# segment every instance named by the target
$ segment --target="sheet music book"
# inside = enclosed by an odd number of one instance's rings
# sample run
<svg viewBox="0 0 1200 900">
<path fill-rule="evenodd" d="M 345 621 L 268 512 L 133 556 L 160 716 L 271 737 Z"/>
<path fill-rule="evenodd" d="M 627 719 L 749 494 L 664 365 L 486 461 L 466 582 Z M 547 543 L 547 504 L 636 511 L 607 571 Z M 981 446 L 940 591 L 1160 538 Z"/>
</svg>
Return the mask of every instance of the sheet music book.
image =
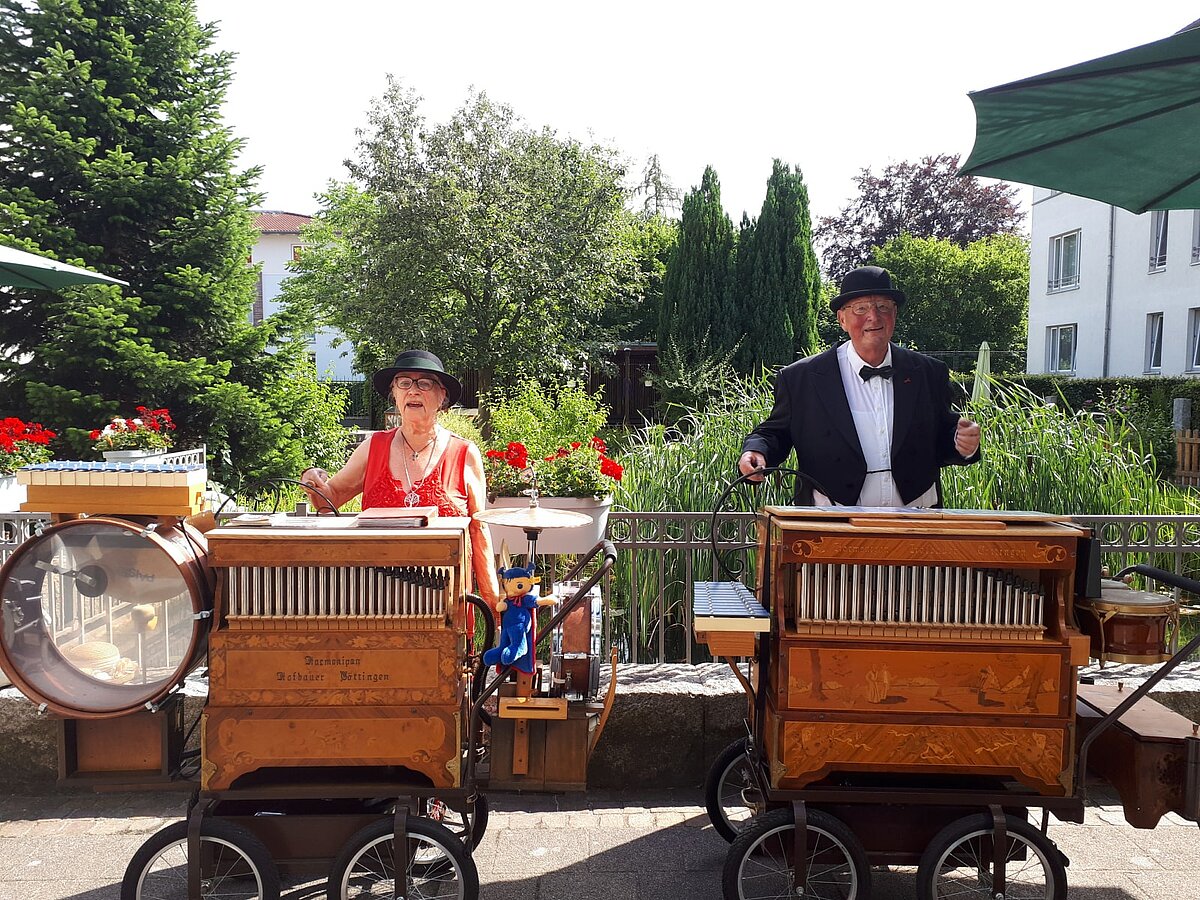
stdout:
<svg viewBox="0 0 1200 900">
<path fill-rule="evenodd" d="M 386 528 L 418 528 L 428 526 L 430 520 L 438 516 L 438 508 L 433 506 L 421 507 L 375 507 L 361 512 L 356 516 L 355 527 Z"/>
</svg>

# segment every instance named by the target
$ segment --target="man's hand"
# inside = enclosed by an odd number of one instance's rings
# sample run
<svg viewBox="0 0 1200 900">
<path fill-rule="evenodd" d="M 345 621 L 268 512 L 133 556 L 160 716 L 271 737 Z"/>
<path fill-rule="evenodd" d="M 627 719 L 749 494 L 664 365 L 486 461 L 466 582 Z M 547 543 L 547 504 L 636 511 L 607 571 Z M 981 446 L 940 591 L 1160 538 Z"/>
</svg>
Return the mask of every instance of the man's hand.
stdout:
<svg viewBox="0 0 1200 900">
<path fill-rule="evenodd" d="M 757 470 L 760 470 L 766 467 L 766 462 L 765 458 L 762 454 L 755 451 L 745 451 L 739 459 L 738 464 L 739 472 L 743 475 L 750 475 Z M 760 482 L 764 480 L 762 473 L 757 475 L 752 475 L 749 480 L 753 482 Z"/>
<path fill-rule="evenodd" d="M 960 417 L 957 424 L 954 442 L 956 449 L 962 457 L 968 458 L 974 455 L 979 448 L 981 439 L 980 426 L 972 420 Z"/>
</svg>

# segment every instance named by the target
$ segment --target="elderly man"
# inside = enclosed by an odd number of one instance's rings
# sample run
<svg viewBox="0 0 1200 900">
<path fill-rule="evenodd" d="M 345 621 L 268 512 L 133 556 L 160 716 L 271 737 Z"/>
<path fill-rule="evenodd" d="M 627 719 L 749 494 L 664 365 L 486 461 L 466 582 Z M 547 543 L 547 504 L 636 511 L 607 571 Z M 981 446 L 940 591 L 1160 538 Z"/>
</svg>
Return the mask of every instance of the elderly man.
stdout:
<svg viewBox="0 0 1200 900">
<path fill-rule="evenodd" d="M 979 459 L 980 426 L 951 410 L 948 367 L 936 360 L 891 344 L 898 308 L 906 302 L 904 292 L 894 288 L 888 271 L 875 266 L 854 269 L 843 280 L 840 294 L 829 303 L 850 341 L 781 369 L 776 380 L 774 406 L 769 418 L 746 437 L 738 466 L 742 474 L 783 463 L 792 447 L 797 451 L 797 468 L 811 476 L 828 495 L 809 485 L 798 485 L 797 502 L 808 505 L 844 505 L 880 507 L 932 507 L 941 505 L 940 467 L 973 463 Z"/>
</svg>

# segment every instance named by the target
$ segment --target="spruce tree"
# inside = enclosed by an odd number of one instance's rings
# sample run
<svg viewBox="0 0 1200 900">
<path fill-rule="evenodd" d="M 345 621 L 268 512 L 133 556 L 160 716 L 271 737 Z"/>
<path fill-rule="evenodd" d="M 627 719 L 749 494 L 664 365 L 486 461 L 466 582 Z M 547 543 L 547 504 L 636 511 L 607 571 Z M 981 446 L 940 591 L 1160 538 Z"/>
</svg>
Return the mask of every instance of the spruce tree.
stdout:
<svg viewBox="0 0 1200 900">
<path fill-rule="evenodd" d="M 278 320 L 258 330 L 248 324 L 257 273 L 246 264 L 256 237 L 250 213 L 258 170 L 234 171 L 239 143 L 222 124 L 220 109 L 231 75 L 231 55 L 211 50 L 215 29 L 198 23 L 192 0 L 0 0 L 0 232 L 7 243 L 94 268 L 129 282 L 131 286 L 74 288 L 55 293 L 15 290 L 0 293 L 0 333 L 7 352 L 0 364 L 0 401 L 5 409 L 53 425 L 70 445 L 59 454 L 88 452 L 88 431 L 139 405 L 169 408 L 180 429 L 178 445 L 208 442 L 218 476 L 226 485 L 265 475 L 293 474 L 309 460 L 304 441 L 328 433 L 331 410 L 320 391 L 291 392 L 309 364 L 303 351 L 301 323 Z"/>
<path fill-rule="evenodd" d="M 818 349 L 817 325 L 820 297 L 819 267 L 812 246 L 812 233 L 807 193 L 801 173 L 775 159 L 761 212 L 748 237 L 752 247 L 744 251 L 739 247 L 739 273 L 738 318 L 746 329 L 737 358 L 738 369 L 749 374 L 761 366 L 774 367 L 783 365 Z"/>
<path fill-rule="evenodd" d="M 659 346 L 664 347 L 673 339 L 683 361 L 690 366 L 714 356 L 729 356 L 734 350 L 741 330 L 734 317 L 734 235 L 732 223 L 721 204 L 719 179 L 712 167 L 706 167 L 700 186 L 684 197 L 678 240 L 667 266 L 659 328 Z"/>
</svg>

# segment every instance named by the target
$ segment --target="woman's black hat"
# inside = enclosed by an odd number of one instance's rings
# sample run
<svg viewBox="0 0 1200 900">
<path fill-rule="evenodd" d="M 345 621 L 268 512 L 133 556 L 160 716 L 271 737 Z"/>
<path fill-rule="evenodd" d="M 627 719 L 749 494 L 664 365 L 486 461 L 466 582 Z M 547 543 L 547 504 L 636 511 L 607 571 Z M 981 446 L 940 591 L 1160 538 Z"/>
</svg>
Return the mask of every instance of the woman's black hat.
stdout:
<svg viewBox="0 0 1200 900">
<path fill-rule="evenodd" d="M 462 386 L 458 380 L 446 372 L 440 359 L 432 353 L 421 350 L 408 350 L 399 354 L 391 367 L 382 369 L 375 373 L 372 380 L 373 386 L 378 393 L 386 398 L 391 399 L 391 384 L 396 375 L 401 372 L 425 372 L 436 376 L 446 390 L 445 406 L 452 406 L 461 398 Z"/>
<path fill-rule="evenodd" d="M 836 313 L 846 302 L 859 297 L 879 295 L 892 298 L 898 306 L 903 305 L 906 300 L 905 293 L 893 287 L 890 274 L 883 268 L 875 266 L 867 266 L 853 269 L 842 280 L 841 293 L 830 301 L 830 309 Z"/>
</svg>

